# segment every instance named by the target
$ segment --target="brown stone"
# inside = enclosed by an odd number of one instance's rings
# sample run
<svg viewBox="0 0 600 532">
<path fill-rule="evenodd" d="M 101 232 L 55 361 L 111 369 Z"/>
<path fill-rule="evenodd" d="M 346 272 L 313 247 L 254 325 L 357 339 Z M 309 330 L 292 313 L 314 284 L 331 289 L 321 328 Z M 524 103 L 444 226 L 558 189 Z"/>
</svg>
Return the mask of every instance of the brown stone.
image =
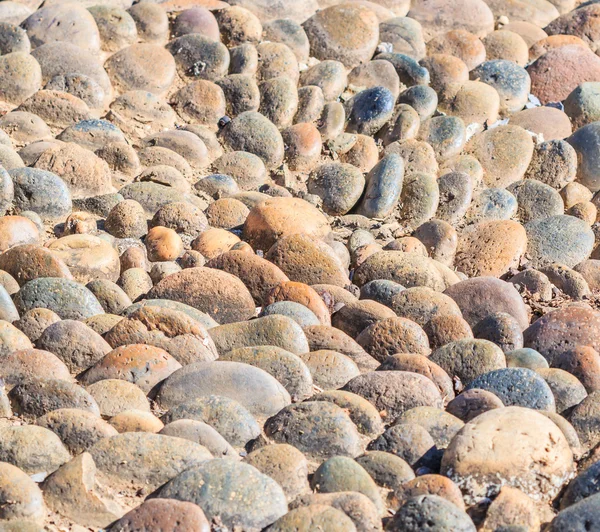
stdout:
<svg viewBox="0 0 600 532">
<path fill-rule="evenodd" d="M 292 281 L 284 281 L 271 290 L 265 299 L 263 304 L 267 306 L 277 301 L 293 301 L 301 304 L 305 306 L 314 313 L 323 325 L 331 325 L 331 320 L 328 308 L 316 291 L 306 284 Z"/>
</svg>

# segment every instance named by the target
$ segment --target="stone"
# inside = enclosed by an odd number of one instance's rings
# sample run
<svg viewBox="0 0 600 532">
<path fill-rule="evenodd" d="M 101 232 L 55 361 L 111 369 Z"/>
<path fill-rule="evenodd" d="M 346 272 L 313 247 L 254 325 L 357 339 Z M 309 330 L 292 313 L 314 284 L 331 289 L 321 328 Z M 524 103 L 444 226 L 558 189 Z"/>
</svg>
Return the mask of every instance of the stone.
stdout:
<svg viewBox="0 0 600 532">
<path fill-rule="evenodd" d="M 364 329 L 356 338 L 357 342 L 372 356 L 376 359 L 382 362 L 389 356 L 402 352 L 418 354 L 428 356 L 430 352 L 429 342 L 425 333 L 419 325 L 409 319 L 400 317 L 387 318 L 377 322 Z"/>
<path fill-rule="evenodd" d="M 178 404 L 162 417 L 167 426 L 173 422 L 180 420 L 193 420 L 205 423 L 212 427 L 232 445 L 236 447 L 243 447 L 260 435 L 260 428 L 251 414 L 239 402 L 224 396 L 214 396 L 198 398 Z"/>
<path fill-rule="evenodd" d="M 303 26 L 309 40 L 311 55 L 321 60 L 334 60 L 342 62 L 346 67 L 351 68 L 370 59 L 375 51 L 379 36 L 378 20 L 374 13 L 362 6 L 358 5 L 347 9 L 342 9 L 337 6 L 333 6 L 320 11 L 305 22 Z"/>
<path fill-rule="evenodd" d="M 126 514 L 113 524 L 111 528 L 116 532 L 126 532 L 132 530 L 138 530 L 142 532 L 148 532 L 154 528 L 167 529 L 180 526 L 185 529 L 200 532 L 209 532 L 210 525 L 203 511 L 196 505 L 190 502 L 159 498 L 147 500 L 139 506 Z M 152 4 L 139 4 L 143 5 L 154 5 Z"/>
<path fill-rule="evenodd" d="M 51 411 L 37 419 L 35 424 L 48 429 L 57 434 L 63 443 L 72 454 L 77 455 L 87 450 L 99 441 L 103 439 L 116 435 L 117 431 L 110 425 L 96 414 L 79 408 L 61 408 Z"/>
<path fill-rule="evenodd" d="M 266 421 L 264 429 L 267 436 L 279 443 L 287 443 L 294 446 L 309 458 L 320 462 L 334 456 L 358 456 L 362 451 L 359 433 L 346 412 L 334 403 L 325 402 L 309 401 L 288 406 Z"/>
<path fill-rule="evenodd" d="M 482 222 L 465 229 L 459 237 L 456 253 L 455 264 L 458 269 L 469 276 L 493 276 L 498 277 L 506 273 L 511 269 L 518 266 L 521 258 L 527 248 L 527 233 L 521 224 L 508 220 L 493 221 Z"/>
<path fill-rule="evenodd" d="M 168 51 L 172 54 L 179 74 L 182 78 L 197 78 L 202 79 L 215 80 L 227 74 L 230 60 L 229 52 L 224 44 L 215 41 L 201 34 L 193 33 L 172 40 L 167 46 Z"/>
<path fill-rule="evenodd" d="M 598 505 L 600 502 L 600 498 L 597 494 L 582 500 L 567 508 L 561 511 L 552 521 L 549 528 L 550 532 L 557 532 L 560 530 L 573 530 L 579 527 L 585 527 L 587 522 L 589 526 L 594 526 L 597 521 Z"/>
<path fill-rule="evenodd" d="M 110 351 L 110 345 L 100 336 L 80 321 L 66 319 L 50 325 L 45 329 L 36 343 L 39 349 L 47 350 L 57 355 L 67 366 L 72 373 L 79 373 L 96 363 Z"/>
<path fill-rule="evenodd" d="M 92 52 L 97 52 L 100 48 L 100 35 L 95 21 L 91 13 L 82 6 L 78 5 L 74 7 L 63 4 L 56 4 L 39 9 L 23 22 L 23 27 L 26 31 L 33 47 L 37 47 L 47 43 L 58 41 L 66 41 Z"/>
<path fill-rule="evenodd" d="M 102 307 L 91 291 L 80 284 L 68 279 L 58 278 L 38 278 L 30 281 L 23 286 L 15 298 L 15 304 L 19 312 L 23 313 L 35 308 L 46 308 L 53 311 L 63 319 L 84 319 L 95 315 L 104 313 Z"/>
<path fill-rule="evenodd" d="M 9 526 L 11 521 L 15 522 L 18 528 L 20 519 L 34 523 L 40 526 L 46 517 L 47 513 L 42 492 L 35 482 L 30 478 L 28 474 L 18 467 L 3 461 L 0 465 L 0 476 L 3 487 L 2 505 L 3 509 L 0 515 L 4 522 L 4 526 Z"/>
<path fill-rule="evenodd" d="M 528 247 L 527 251 L 533 267 L 547 266 L 553 263 L 558 263 L 571 267 L 588 258 L 591 254 L 593 243 L 593 235 L 586 223 L 579 219 L 565 215 L 560 215 L 531 221 L 525 225 L 528 238 Z"/>
<path fill-rule="evenodd" d="M 169 276 L 158 283 L 149 293 L 149 297 L 170 299 L 184 303 L 206 312 L 219 322 L 224 323 L 229 323 L 246 319 L 254 315 L 255 309 L 254 302 L 248 290 L 239 279 L 228 273 L 218 270 L 200 267 L 187 269 Z"/>
<path fill-rule="evenodd" d="M 254 415 L 264 419 L 276 413 L 291 402 L 290 395 L 279 382 L 265 371 L 251 365 L 238 362 L 222 361 L 222 362 L 190 364 L 172 374 L 161 387 L 158 401 L 163 407 L 171 408 L 184 400 L 213 395 L 224 395 L 239 402 L 244 406 Z"/>
<path fill-rule="evenodd" d="M 497 312 L 505 312 L 512 315 L 517 321 L 523 330 L 529 326 L 529 311 L 518 292 L 512 284 L 490 277 L 482 277 L 469 279 L 453 285 L 446 290 L 445 294 L 450 296 L 457 304 L 461 310 L 464 318 L 472 328 L 488 316 Z"/>
<path fill-rule="evenodd" d="M 532 84 L 532 92 L 539 98 L 541 103 L 545 104 L 549 102 L 565 100 L 572 91 L 581 83 L 595 81 L 596 77 L 593 73 L 600 68 L 600 63 L 597 57 L 590 50 L 578 45 L 569 45 L 549 50 L 527 68 Z M 548 69 L 549 65 L 560 65 L 560 68 Z"/>
<path fill-rule="evenodd" d="M 442 459 L 442 473 L 447 475 L 461 486 L 467 495 L 476 496 L 490 491 L 498 491 L 502 485 L 516 487 L 535 500 L 544 501 L 553 498 L 571 475 L 573 467 L 573 456 L 566 439 L 560 429 L 546 417 L 529 409 L 518 407 L 507 407 L 486 412 L 466 424 L 451 442 Z M 489 438 L 490 431 L 494 433 L 495 446 L 490 455 L 489 448 L 483 458 L 477 450 L 481 447 L 471 447 L 468 455 L 460 454 L 465 445 L 478 445 L 478 441 Z M 541 461 L 532 460 L 533 456 L 545 456 L 550 459 Z M 539 447 L 542 440 L 545 444 L 543 448 Z"/>
<path fill-rule="evenodd" d="M 452 5 L 434 0 L 418 0 L 415 4 L 411 4 L 408 16 L 420 22 L 423 27 L 423 33 L 426 41 L 440 34 L 453 29 L 463 29 L 471 32 L 479 37 L 483 37 L 494 29 L 494 15 L 486 3 L 472 0 L 462 0 Z"/>
<path fill-rule="evenodd" d="M 161 429 L 160 434 L 186 439 L 200 444 L 207 448 L 214 456 L 235 458 L 238 454 L 232 446 L 212 427 L 206 423 L 192 419 L 180 419 L 167 424 Z"/>
<path fill-rule="evenodd" d="M 163 349 L 179 362 L 184 365 L 194 362 L 215 360 L 217 356 L 217 351 L 203 323 L 179 309 L 162 306 L 154 306 L 151 301 L 147 304 L 127 312 L 127 317 L 116 324 L 105 336 L 108 343 L 114 348 L 118 346 L 134 344 L 147 344 Z"/>
<path fill-rule="evenodd" d="M 260 157 L 269 169 L 279 166 L 284 159 L 284 148 L 281 136 L 276 127 L 266 117 L 255 111 L 247 111 L 234 118 L 222 131 L 222 138 L 226 148 L 232 151 L 240 150 L 247 151 Z"/>
<path fill-rule="evenodd" d="M 409 498 L 395 514 L 387 528 L 391 531 L 400 531 L 415 532 L 425 527 L 434 527 L 440 530 L 445 529 L 468 532 L 476 531 L 475 525 L 467 513 L 458 508 L 451 502 L 437 495 L 428 494 Z"/>
<path fill-rule="evenodd" d="M 70 460 L 70 454 L 56 435 L 48 429 L 33 425 L 25 425 L 21 426 L 6 426 L 0 429 L 2 439 L 0 445 L 0 457 L 2 462 L 6 462 L 16 466 L 28 475 L 39 475 L 38 479 L 43 478 L 55 471 L 63 464 Z"/>
<path fill-rule="evenodd" d="M 463 385 L 467 386 L 479 376 L 494 370 L 499 370 L 506 367 L 506 361 L 502 350 L 494 344 L 486 340 L 474 339 L 462 339 L 442 346 L 431 354 L 431 360 L 445 370 L 451 378 L 458 377 Z"/>
<path fill-rule="evenodd" d="M 98 471 L 99 478 L 109 482 L 113 485 L 138 486 L 148 490 L 155 490 L 183 471 L 213 458 L 206 448 L 193 442 L 179 438 L 144 432 L 129 432 L 102 439 L 89 449 Z"/>
<path fill-rule="evenodd" d="M 159 491 L 161 497 L 193 502 L 202 508 L 208 519 L 219 518 L 227 527 L 239 527 L 249 529 L 261 529 L 277 520 L 287 512 L 287 502 L 284 492 L 275 481 L 252 466 L 229 459 L 215 459 L 206 462 L 181 473 Z M 203 486 L 203 490 L 196 487 Z"/>
<path fill-rule="evenodd" d="M 472 70 L 486 60 L 486 49 L 477 35 L 463 29 L 456 29 L 438 35 L 427 42 L 427 49 L 428 55 L 441 54 L 446 54 L 451 55 L 460 59 L 464 62 L 468 69 Z"/>
</svg>

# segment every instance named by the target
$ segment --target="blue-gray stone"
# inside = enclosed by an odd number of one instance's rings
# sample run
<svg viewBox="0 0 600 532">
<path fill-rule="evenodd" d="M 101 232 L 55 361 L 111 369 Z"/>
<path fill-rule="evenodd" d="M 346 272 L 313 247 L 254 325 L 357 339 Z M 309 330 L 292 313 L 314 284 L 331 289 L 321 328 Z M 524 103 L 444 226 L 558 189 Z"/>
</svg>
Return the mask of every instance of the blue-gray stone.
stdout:
<svg viewBox="0 0 600 532">
<path fill-rule="evenodd" d="M 466 128 L 462 119 L 458 117 L 446 116 L 439 116 L 431 118 L 422 124 L 422 132 L 419 137 L 431 145 L 438 159 L 446 159 L 460 154 L 466 142 Z"/>
<path fill-rule="evenodd" d="M 561 509 L 564 509 L 580 501 L 596 494 L 600 493 L 600 462 L 596 462 L 583 471 L 574 479 L 570 482 L 560 502 Z"/>
<path fill-rule="evenodd" d="M 72 212 L 72 202 L 70 190 L 65 182 L 57 175 L 49 171 L 25 167 L 12 169 L 9 173 L 14 183 L 14 203 L 16 212 L 31 211 L 36 212 L 42 218 L 48 220 L 63 220 Z"/>
<path fill-rule="evenodd" d="M 284 315 L 292 319 L 302 327 L 306 327 L 314 325 L 320 325 L 321 323 L 313 312 L 305 306 L 299 303 L 291 301 L 279 301 L 269 305 L 263 309 L 260 315 L 261 317 L 276 314 Z"/>
<path fill-rule="evenodd" d="M 360 288 L 360 299 L 372 300 L 382 304 L 392 309 L 392 301 L 395 296 L 405 290 L 405 287 L 393 281 L 384 279 L 377 279 L 368 282 Z"/>
<path fill-rule="evenodd" d="M 430 87 L 426 85 L 415 85 L 401 93 L 398 99 L 398 103 L 402 103 L 407 104 L 414 108 L 422 121 L 424 121 L 431 117 L 436 111 L 438 103 L 438 97 L 436 92 Z"/>
<path fill-rule="evenodd" d="M 68 127 L 56 137 L 58 139 L 67 142 L 73 142 L 92 151 L 96 151 L 110 143 L 116 142 L 123 143 L 127 142 L 124 135 L 118 127 L 109 121 L 98 119 L 90 119 L 80 121 Z"/>
<path fill-rule="evenodd" d="M 517 406 L 554 412 L 556 409 L 554 396 L 546 381 L 534 371 L 527 368 L 501 368 L 481 375 L 470 382 L 466 389 L 482 389 L 492 392 L 502 401 L 505 406 Z"/>
<path fill-rule="evenodd" d="M 243 447 L 249 442 L 260 435 L 261 429 L 251 413 L 238 402 L 227 397 L 213 395 L 213 396 L 197 398 L 178 405 L 171 409 L 163 416 L 162 421 L 166 424 L 182 419 L 189 419 L 203 422 L 211 426 L 234 447 Z"/>
<path fill-rule="evenodd" d="M 476 527 L 468 514 L 446 499 L 436 495 L 427 494 L 409 498 L 397 512 L 386 527 L 387 532 L 422 532 L 426 530 L 433 532 L 476 532 Z"/>
<path fill-rule="evenodd" d="M 209 520 L 219 519 L 227 529 L 253 530 L 263 529 L 287 513 L 288 509 L 286 497 L 278 483 L 252 466 L 229 458 L 219 458 L 210 460 L 181 473 L 162 488 L 159 493 L 160 498 L 175 499 L 195 503 L 202 509 Z"/>
<path fill-rule="evenodd" d="M 570 268 L 589 258 L 594 246 L 595 238 L 592 229 L 581 219 L 566 215 L 559 215 L 541 219 L 533 220 L 525 225 L 528 240 L 527 253 L 531 261 L 531 266 L 536 269 L 556 263 L 564 265 Z"/>
<path fill-rule="evenodd" d="M 548 528 L 548 532 L 596 532 L 600 531 L 600 494 L 595 494 L 578 502 L 563 510 L 555 517 Z"/>
<path fill-rule="evenodd" d="M 474 199 L 468 213 L 469 217 L 480 221 L 503 220 L 511 219 L 516 212 L 518 207 L 517 200 L 513 194 L 506 189 L 496 188 L 489 188 L 480 192 Z"/>
<path fill-rule="evenodd" d="M 528 348 L 519 348 L 521 349 L 516 349 L 505 354 L 506 357 L 507 367 L 519 367 L 531 369 L 533 370 L 547 368 L 549 367 L 548 362 L 539 352 L 534 349 Z"/>
<path fill-rule="evenodd" d="M 482 63 L 473 69 L 470 74 L 471 79 L 476 79 L 496 89 L 500 97 L 501 111 L 508 113 L 513 113 L 522 109 L 527 102 L 531 87 L 531 80 L 527 71 L 522 67 L 513 61 L 502 59 L 496 59 Z"/>
<path fill-rule="evenodd" d="M 74 281 L 63 278 L 53 278 L 48 277 L 33 279 L 24 285 L 14 298 L 15 306 L 21 314 L 35 308 L 47 308 L 59 315 L 63 319 L 82 320 L 98 314 L 103 314 L 104 310 L 92 292 L 84 286 Z"/>
<path fill-rule="evenodd" d="M 397 205 L 402 189 L 404 174 L 404 163 L 402 157 L 397 154 L 392 153 L 385 156 L 374 166 L 367 176 L 366 192 L 358 208 L 358 213 L 370 218 L 384 218 L 390 214 Z"/>
<path fill-rule="evenodd" d="M 427 85 L 430 81 L 429 71 L 425 68 L 419 65 L 417 61 L 409 56 L 398 53 L 382 53 L 377 55 L 374 59 L 379 60 L 387 60 L 393 65 L 400 79 L 400 82 L 407 86 L 420 85 Z"/>
<path fill-rule="evenodd" d="M 221 174 L 212 174 L 194 183 L 194 188 L 198 191 L 204 192 L 214 198 L 217 199 L 223 196 L 231 196 L 237 194 L 239 191 L 239 187 L 235 179 L 229 175 Z"/>
<path fill-rule="evenodd" d="M 348 119 L 346 129 L 347 132 L 369 135 L 375 134 L 392 116 L 395 102 L 395 98 L 391 91 L 384 87 L 378 86 L 361 91 L 348 102 L 347 109 Z"/>
<path fill-rule="evenodd" d="M 518 206 L 517 215 L 520 221 L 524 223 L 537 219 L 564 214 L 564 202 L 558 191 L 552 187 L 535 179 L 524 179 L 516 182 L 509 186 L 508 190 L 516 197 Z"/>
</svg>

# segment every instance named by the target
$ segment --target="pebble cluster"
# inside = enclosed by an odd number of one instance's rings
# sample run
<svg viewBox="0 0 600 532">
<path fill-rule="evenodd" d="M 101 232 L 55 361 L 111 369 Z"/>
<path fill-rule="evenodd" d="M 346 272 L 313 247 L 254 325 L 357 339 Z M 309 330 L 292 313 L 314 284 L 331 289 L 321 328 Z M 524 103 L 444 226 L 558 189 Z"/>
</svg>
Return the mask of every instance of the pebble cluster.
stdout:
<svg viewBox="0 0 600 532">
<path fill-rule="evenodd" d="M 600 2 L 577 0 L 111 0 L 8 0 L 0 2 L 0 531 L 15 532 L 110 530 L 114 532 L 539 532 L 600 531 Z"/>
</svg>

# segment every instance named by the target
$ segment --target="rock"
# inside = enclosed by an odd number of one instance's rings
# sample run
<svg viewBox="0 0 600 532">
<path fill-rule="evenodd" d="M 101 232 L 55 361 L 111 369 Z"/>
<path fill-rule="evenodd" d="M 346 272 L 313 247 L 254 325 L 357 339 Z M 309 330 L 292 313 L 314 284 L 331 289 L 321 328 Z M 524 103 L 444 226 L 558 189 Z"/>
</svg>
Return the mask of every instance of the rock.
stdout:
<svg viewBox="0 0 600 532">
<path fill-rule="evenodd" d="M 377 487 L 375 483 L 366 470 L 351 458 L 343 456 L 338 456 L 329 459 L 322 463 L 314 473 L 311 484 L 313 488 L 320 493 L 351 492 L 357 492 L 366 495 L 376 506 L 381 514 L 384 510 L 384 505 Z"/>
<path fill-rule="evenodd" d="M 467 389 L 480 389 L 487 390 L 493 393 L 507 406 L 520 406 L 533 409 L 555 411 L 554 399 L 552 392 L 544 380 L 540 377 L 533 370 L 525 368 L 506 368 L 496 370 L 479 376 L 470 383 Z"/>
<path fill-rule="evenodd" d="M 414 532 L 421 530 L 423 526 L 440 529 L 445 529 L 468 532 L 476 531 L 475 525 L 467 513 L 457 508 L 454 504 L 439 496 L 427 494 L 409 498 L 396 513 L 386 529 L 395 532 L 400 530 Z"/>
<path fill-rule="evenodd" d="M 63 443 L 72 454 L 77 455 L 87 450 L 99 441 L 103 439 L 116 435 L 117 431 L 110 425 L 96 414 L 79 408 L 61 408 L 51 411 L 36 420 L 36 425 L 42 426 L 57 434 Z"/>
<path fill-rule="evenodd" d="M 225 396 L 210 396 L 193 399 L 179 404 L 163 416 L 163 421 L 168 424 L 178 420 L 194 420 L 204 422 L 211 426 L 231 444 L 236 447 L 243 447 L 260 435 L 260 428 L 251 414 L 238 402 Z"/>
<path fill-rule="evenodd" d="M 389 356 L 398 353 L 410 353 L 419 354 L 427 356 L 430 354 L 429 342 L 425 333 L 419 325 L 409 319 L 398 317 L 387 318 L 377 322 L 364 329 L 356 338 L 357 342 L 374 358 L 382 362 Z"/>
<path fill-rule="evenodd" d="M 146 532 L 156 527 L 163 529 L 168 529 L 176 526 L 180 526 L 186 529 L 201 532 L 208 532 L 210 528 L 209 522 L 204 513 L 197 505 L 189 502 L 158 498 L 147 500 L 114 523 L 111 528 L 116 532 L 126 532 L 130 530 L 138 530 L 142 532 Z M 142 5 L 154 5 L 152 4 L 138 4 Z"/>
<path fill-rule="evenodd" d="M 114 485 L 142 486 L 148 490 L 154 490 L 183 471 L 213 458 L 207 449 L 200 445 L 180 438 L 142 432 L 129 432 L 102 439 L 89 449 L 98 470 L 99 477 L 106 479 Z"/>
<path fill-rule="evenodd" d="M 547 266 L 553 263 L 558 263 L 571 267 L 588 258 L 592 250 L 593 242 L 593 235 L 588 226 L 583 221 L 570 216 L 560 215 L 547 218 L 534 220 L 526 224 L 525 228 L 528 236 L 528 253 L 533 267 Z"/>
<path fill-rule="evenodd" d="M 229 53 L 224 44 L 215 41 L 205 36 L 196 33 L 192 33 L 172 40 L 167 46 L 167 48 L 174 58 L 179 75 L 184 79 L 187 77 L 214 80 L 226 75 L 229 66 L 230 58 Z"/>
<path fill-rule="evenodd" d="M 518 407 L 506 407 L 487 412 L 470 421 L 451 442 L 442 459 L 442 472 L 460 484 L 468 495 L 477 496 L 489 489 L 498 490 L 498 484 L 516 487 L 536 500 L 547 500 L 553 498 L 571 474 L 573 466 L 572 453 L 562 431 L 547 418 L 531 410 Z M 495 460 L 490 463 L 490 453 L 486 451 L 486 455 L 483 459 L 473 447 L 469 455 L 459 455 L 467 441 L 473 446 L 481 438 L 487 438 L 490 431 L 495 434 L 495 445 L 492 451 Z M 532 461 L 532 453 L 537 457 L 539 452 L 551 459 L 547 461 Z M 540 451 L 541 434 L 544 434 L 544 450 Z"/>
<path fill-rule="evenodd" d="M 160 434 L 186 439 L 200 444 L 207 448 L 214 456 L 221 457 L 229 457 L 233 458 L 239 455 L 232 446 L 211 426 L 203 422 L 192 419 L 180 419 L 168 424 L 160 430 Z"/>
<path fill-rule="evenodd" d="M 309 40 L 311 55 L 321 60 L 334 60 L 342 62 L 346 67 L 351 68 L 370 59 L 375 51 L 379 36 L 378 20 L 374 13 L 362 6 L 357 5 L 346 9 L 334 6 L 321 10 L 306 21 L 303 26 Z"/>
<path fill-rule="evenodd" d="M 172 374 L 162 386 L 159 395 L 159 402 L 163 407 L 171 408 L 184 400 L 213 395 L 223 395 L 240 402 L 244 406 L 254 415 L 263 419 L 273 415 L 291 402 L 290 395 L 280 383 L 265 371 L 251 365 L 237 362 L 225 361 L 221 362 L 190 364 Z"/>
<path fill-rule="evenodd" d="M 279 166 L 283 160 L 284 154 L 283 140 L 276 127 L 264 116 L 257 112 L 247 111 L 234 118 L 221 132 L 222 137 L 225 147 L 231 151 L 241 150 L 254 154 L 261 158 L 268 169 Z"/>
<path fill-rule="evenodd" d="M 263 528 L 272 523 L 287 512 L 287 501 L 281 487 L 272 479 L 261 473 L 254 467 L 228 459 L 215 459 L 187 470 L 179 475 L 160 490 L 161 497 L 193 502 L 202 508 L 208 519 L 218 518 L 228 527 L 237 526 L 251 530 Z M 201 490 L 197 489 L 198 484 L 206 487 Z"/>
<path fill-rule="evenodd" d="M 488 316 L 497 312 L 504 312 L 512 315 L 517 321 L 523 330 L 529 325 L 529 311 L 517 291 L 512 284 L 490 277 L 469 279 L 453 285 L 446 290 L 445 294 L 450 296 L 457 304 L 466 320 L 472 328 Z"/>
<path fill-rule="evenodd" d="M 590 50 L 578 45 L 569 45 L 549 50 L 527 68 L 532 84 L 532 91 L 540 100 L 543 105 L 549 102 L 565 100 L 572 91 L 581 83 L 595 81 L 597 76 L 593 73 L 600 69 L 600 63 L 597 58 Z M 549 69 L 552 64 L 554 68 Z M 560 68 L 555 67 L 560 64 Z"/>
<path fill-rule="evenodd" d="M 12 520 L 18 529 L 20 519 L 26 522 L 33 522 L 33 526 L 40 525 L 45 520 L 47 512 L 41 490 L 28 474 L 19 468 L 9 463 L 3 462 L 0 466 L 0 481 L 4 487 L 4 492 L 2 498 L 3 508 L 1 516 L 5 526 L 9 527 Z"/>
<path fill-rule="evenodd" d="M 486 3 L 473 0 L 462 0 L 451 5 L 435 0 L 420 0 L 412 4 L 408 16 L 418 21 L 423 27 L 423 33 L 426 41 L 440 34 L 452 29 L 463 29 L 471 32 L 479 37 L 483 37 L 494 29 L 494 15 Z"/>
<path fill-rule="evenodd" d="M 458 377 L 464 385 L 468 385 L 479 376 L 494 370 L 505 368 L 506 364 L 504 355 L 500 348 L 487 340 L 466 339 L 448 343 L 432 353 L 431 360 L 445 370 L 451 378 Z"/>
<path fill-rule="evenodd" d="M 262 369 L 277 379 L 285 387 L 294 402 L 306 399 L 312 395 L 312 380 L 309 364 L 308 368 L 301 358 L 283 349 L 272 346 L 262 346 L 260 347 L 247 347 L 235 349 L 227 353 L 221 354 L 219 360 L 239 362 L 252 365 Z"/>
<path fill-rule="evenodd" d="M 15 298 L 15 304 L 19 312 L 23 313 L 35 308 L 46 308 L 53 311 L 63 319 L 84 319 L 104 312 L 100 304 L 93 294 L 83 286 L 71 280 L 60 278 L 37 278 L 25 284 Z"/>
<path fill-rule="evenodd" d="M 241 281 L 232 275 L 215 269 L 197 267 L 184 270 L 169 276 L 158 283 L 149 293 L 150 298 L 166 298 L 181 302 L 208 313 L 218 321 L 224 323 L 230 323 L 251 317 L 254 313 L 254 303 L 250 294 Z"/>
<path fill-rule="evenodd" d="M 180 310 L 148 304 L 144 305 L 128 314 L 126 318 L 117 323 L 105 336 L 107 342 L 113 347 L 134 344 L 146 344 L 155 346 L 165 350 L 180 363 L 185 365 L 194 362 L 215 360 L 217 353 L 216 348 L 203 324 Z"/>
<path fill-rule="evenodd" d="M 585 527 L 585 523 L 590 524 L 587 526 L 594 526 L 597 521 L 598 509 L 598 505 L 600 502 L 600 498 L 597 494 L 580 501 L 572 506 L 561 511 L 551 522 L 549 530 L 552 532 L 557 532 L 560 530 L 574 530 L 578 527 Z"/>
<path fill-rule="evenodd" d="M 486 57 L 486 49 L 477 35 L 463 29 L 456 29 L 438 35 L 427 42 L 427 49 L 428 55 L 441 54 L 449 54 L 462 60 L 469 70 L 472 70 L 485 61 Z"/>
<path fill-rule="evenodd" d="M 26 31 L 33 47 L 37 47 L 47 43 L 58 41 L 67 41 L 91 52 L 100 50 L 100 37 L 97 25 L 92 15 L 82 6 L 78 5 L 74 7 L 63 4 L 56 4 L 39 9 L 23 22 L 23 27 Z"/>
<path fill-rule="evenodd" d="M 32 425 L 23 426 L 6 426 L 1 428 L 0 457 L 2 462 L 7 462 L 19 468 L 30 476 L 37 475 L 42 479 L 59 468 L 63 464 L 70 460 L 70 454 L 55 434 L 47 429 Z"/>
<path fill-rule="evenodd" d="M 343 389 L 363 397 L 373 404 L 380 412 L 385 411 L 386 419 L 394 420 L 408 409 L 418 406 L 441 406 L 442 402 L 440 394 L 433 382 L 422 375 L 401 371 L 381 371 L 361 375 L 351 380 Z M 388 390 L 387 395 L 382 395 L 382 389 Z"/>
<path fill-rule="evenodd" d="M 155 387 L 182 366 L 172 356 L 162 349 L 149 345 L 134 344 L 118 347 L 110 352 L 82 375 L 81 380 L 84 384 L 88 385 L 101 380 L 119 378 L 135 384 L 147 394 L 151 394 Z"/>
<path fill-rule="evenodd" d="M 335 404 L 326 402 L 309 401 L 288 406 L 266 421 L 264 429 L 266 435 L 278 443 L 287 443 L 294 446 L 309 458 L 319 462 L 334 456 L 358 456 L 362 451 L 359 433 L 346 412 Z"/>
<path fill-rule="evenodd" d="M 102 490 L 97 485 L 95 464 L 89 453 L 83 453 L 63 466 L 49 477 L 44 485 L 44 492 L 47 503 L 52 510 L 79 524 L 84 524 L 88 526 L 106 526 L 122 515 L 123 511 L 115 501 L 108 497 L 103 497 Z"/>
<path fill-rule="evenodd" d="M 286 316 L 273 315 L 246 322 L 241 322 L 224 325 L 211 329 L 211 335 L 219 353 L 225 353 L 236 348 L 260 345 L 270 345 L 282 348 L 296 354 L 304 353 L 309 350 L 306 338 L 299 325 Z"/>
</svg>

